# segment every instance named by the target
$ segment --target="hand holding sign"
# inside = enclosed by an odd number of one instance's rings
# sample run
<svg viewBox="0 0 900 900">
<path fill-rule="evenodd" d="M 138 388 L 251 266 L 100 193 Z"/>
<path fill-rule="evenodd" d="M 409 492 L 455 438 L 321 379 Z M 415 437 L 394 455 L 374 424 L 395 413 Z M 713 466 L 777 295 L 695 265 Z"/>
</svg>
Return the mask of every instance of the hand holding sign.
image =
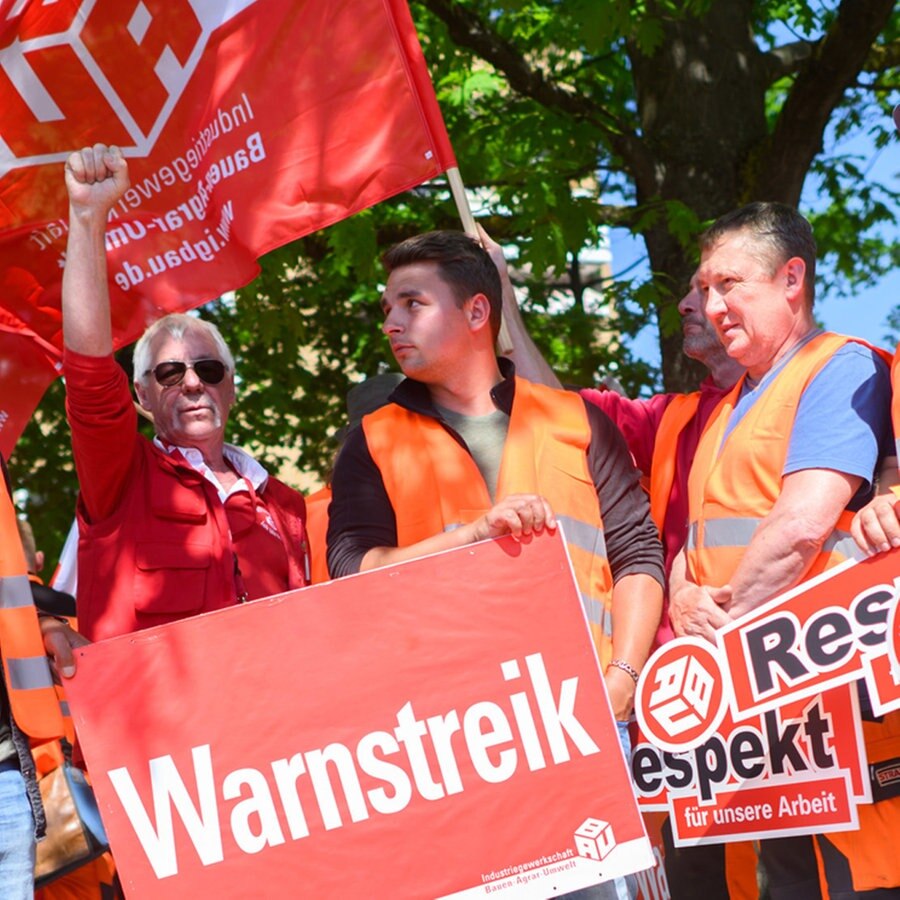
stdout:
<svg viewBox="0 0 900 900">
<path fill-rule="evenodd" d="M 670 597 L 670 615 L 675 633 L 679 637 L 701 637 L 714 642 L 716 629 L 730 622 L 732 618 L 716 602 L 709 590 L 694 583 L 685 581 L 677 591 L 673 590 Z"/>
<path fill-rule="evenodd" d="M 553 530 L 556 526 L 556 521 L 549 503 L 541 496 L 530 494 L 513 494 L 505 498 L 474 523 L 473 542 L 509 535 L 518 541 L 522 538 L 541 533 L 545 529 Z"/>
</svg>

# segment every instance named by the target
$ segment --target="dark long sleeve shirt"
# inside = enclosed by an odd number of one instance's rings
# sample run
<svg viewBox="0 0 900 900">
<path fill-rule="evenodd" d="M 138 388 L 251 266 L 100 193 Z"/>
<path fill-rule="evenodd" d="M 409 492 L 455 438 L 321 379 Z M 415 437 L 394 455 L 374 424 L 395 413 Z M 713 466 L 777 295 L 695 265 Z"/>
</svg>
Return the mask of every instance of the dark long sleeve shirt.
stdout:
<svg viewBox="0 0 900 900">
<path fill-rule="evenodd" d="M 621 434 L 609 417 L 592 405 L 585 404 L 592 437 L 587 453 L 589 470 L 596 488 L 602 516 L 608 557 L 614 581 L 631 574 L 646 574 L 664 584 L 662 549 L 655 526 L 649 514 L 649 504 Z M 364 556 L 372 547 L 397 547 L 396 518 L 380 472 L 369 451 L 363 429 L 357 428 L 350 432 L 336 463 L 332 484 L 333 498 L 329 512 L 328 545 L 328 564 L 332 578 L 357 573 Z M 416 412 L 442 421 L 424 384 L 407 379 L 391 393 L 390 401 Z M 501 359 L 504 380 L 490 393 L 497 408 L 509 414 L 512 409 L 515 387 L 512 365 Z M 443 422 L 449 433 L 465 447 L 463 439 Z"/>
</svg>

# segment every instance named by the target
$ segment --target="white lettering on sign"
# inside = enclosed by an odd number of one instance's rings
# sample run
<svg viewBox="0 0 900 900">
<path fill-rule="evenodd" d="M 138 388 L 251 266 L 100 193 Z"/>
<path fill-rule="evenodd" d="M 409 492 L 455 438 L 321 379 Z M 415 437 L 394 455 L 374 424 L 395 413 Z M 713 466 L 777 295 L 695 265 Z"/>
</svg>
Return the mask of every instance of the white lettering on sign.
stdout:
<svg viewBox="0 0 900 900">
<path fill-rule="evenodd" d="M 887 622 L 890 609 L 898 600 L 900 578 L 892 585 L 882 584 L 866 588 L 856 596 L 847 608 L 835 605 L 819 609 L 804 622 L 791 610 L 779 610 L 747 626 L 741 632 L 754 697 L 761 699 L 797 687 L 866 654 L 884 648 L 887 642 Z"/>
<path fill-rule="evenodd" d="M 548 765 L 540 738 L 544 739 L 554 765 L 600 752 L 600 748 L 576 716 L 578 677 L 563 678 L 555 693 L 540 653 L 527 656 L 525 689 L 509 696 L 508 705 L 486 700 L 473 703 L 461 715 L 456 709 L 421 720 L 416 715 L 411 701 L 402 706 L 390 727 L 363 735 L 353 747 L 337 742 L 272 761 L 266 770 L 245 767 L 217 777 L 209 744 L 192 748 L 192 772 L 182 773 L 170 754 L 149 761 L 152 816 L 127 767 L 108 771 L 110 781 L 158 879 L 178 874 L 172 811 L 178 815 L 203 866 L 221 862 L 225 856 L 219 801 L 239 801 L 230 808 L 228 828 L 239 849 L 249 855 L 286 842 L 278 812 L 282 813 L 293 841 L 307 836 L 317 824 L 327 831 L 345 826 L 345 810 L 351 823 L 368 819 L 372 812 L 387 815 L 402 812 L 416 795 L 433 802 L 466 789 L 459 762 L 467 760 L 478 779 L 492 784 L 507 781 L 521 769 L 538 770 Z M 507 660 L 500 665 L 503 680 L 510 683 L 522 677 L 518 660 Z M 304 808 L 301 792 L 314 798 L 315 805 Z M 314 809 L 318 823 L 306 815 Z M 374 780 L 381 786 L 366 788 Z"/>
</svg>

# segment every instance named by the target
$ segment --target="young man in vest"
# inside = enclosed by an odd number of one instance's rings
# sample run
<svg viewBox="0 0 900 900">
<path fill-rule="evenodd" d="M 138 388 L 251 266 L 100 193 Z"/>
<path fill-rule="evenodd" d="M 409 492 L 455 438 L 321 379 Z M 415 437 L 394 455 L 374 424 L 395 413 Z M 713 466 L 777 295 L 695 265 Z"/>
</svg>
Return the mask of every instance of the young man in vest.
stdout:
<svg viewBox="0 0 900 900">
<path fill-rule="evenodd" d="M 336 463 L 328 535 L 328 558 L 331 575 L 338 577 L 507 534 L 519 537 L 563 526 L 621 736 L 628 742 L 624 726 L 631 714 L 637 674 L 647 658 L 662 608 L 662 551 L 645 499 L 623 441 L 609 419 L 574 395 L 515 379 L 512 364 L 495 356 L 494 347 L 500 319 L 501 290 L 498 272 L 485 250 L 463 233 L 436 232 L 409 239 L 391 249 L 383 259 L 390 275 L 382 299 L 385 333 L 406 379 L 392 392 L 390 404 L 363 418 L 362 427 L 350 432 Z M 584 896 L 615 896 L 616 886 L 604 885 Z"/>
<path fill-rule="evenodd" d="M 705 310 L 729 354 L 748 371 L 716 411 L 700 441 L 689 478 L 689 536 L 684 553 L 675 558 L 670 581 L 670 609 L 676 632 L 711 638 L 715 629 L 845 558 L 855 547 L 848 534 L 852 512 L 868 500 L 876 464 L 891 448 L 888 430 L 890 393 L 888 369 L 876 351 L 863 344 L 818 330 L 812 316 L 816 249 L 809 223 L 793 209 L 776 203 L 755 203 L 722 217 L 702 236 L 698 282 L 706 301 Z M 832 899 L 862 897 L 868 890 L 893 889 L 877 896 L 900 897 L 900 857 L 891 849 L 900 825 L 899 798 L 860 807 L 860 831 L 817 837 Z M 900 755 L 899 714 L 863 724 L 870 761 Z M 790 888 L 790 870 L 778 876 L 785 896 L 816 896 L 815 875 L 797 872 L 797 883 Z"/>
<path fill-rule="evenodd" d="M 128 187 L 127 164 L 118 149 L 99 145 L 71 154 L 65 168 L 71 211 L 62 291 L 64 365 L 74 458 L 79 478 L 78 620 L 83 634 L 94 640 L 145 628 L 308 584 L 303 496 L 275 480 L 248 454 L 225 443 L 226 420 L 235 398 L 233 357 L 215 327 L 187 315 L 168 316 L 153 324 L 135 346 L 135 390 L 141 405 L 151 414 L 158 434 L 152 442 L 139 435 L 127 380 L 113 356 L 106 260 L 105 233 L 109 212 Z"/>
<path fill-rule="evenodd" d="M 350 432 L 336 464 L 328 536 L 328 561 L 335 578 L 509 533 L 516 537 L 555 528 L 560 519 L 570 538 L 570 549 L 617 719 L 624 721 L 630 716 L 636 677 L 648 654 L 661 611 L 662 551 L 645 500 L 622 440 L 610 420 L 575 396 L 515 379 L 511 364 L 493 353 L 501 305 L 499 274 L 486 251 L 462 233 L 436 232 L 409 239 L 391 249 L 383 258 L 390 276 L 382 300 L 384 331 L 406 379 L 392 392 L 391 403 L 363 419 L 362 427 Z"/>
</svg>

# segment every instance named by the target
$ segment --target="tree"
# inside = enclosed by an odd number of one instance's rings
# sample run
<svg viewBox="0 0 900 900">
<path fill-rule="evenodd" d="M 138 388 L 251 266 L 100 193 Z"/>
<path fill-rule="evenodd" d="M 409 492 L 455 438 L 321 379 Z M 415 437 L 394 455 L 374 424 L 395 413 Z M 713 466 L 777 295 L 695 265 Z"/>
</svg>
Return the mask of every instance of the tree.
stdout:
<svg viewBox="0 0 900 900">
<path fill-rule="evenodd" d="M 614 369 L 629 388 L 691 389 L 699 376 L 681 355 L 675 305 L 696 263 L 696 236 L 707 221 L 747 201 L 770 198 L 797 205 L 804 185 L 814 183 L 821 200 L 811 212 L 831 285 L 845 291 L 878 277 L 897 262 L 898 246 L 886 236 L 897 219 L 900 195 L 865 179 L 865 162 L 840 149 L 846 136 L 863 133 L 878 147 L 892 138 L 887 95 L 899 86 L 900 22 L 893 16 L 893 0 L 840 0 L 830 4 L 785 0 L 420 0 L 411 4 L 464 178 L 487 206 L 487 227 L 494 237 L 519 249 L 519 271 L 531 272 L 526 317 L 538 342 L 566 380 L 590 384 L 600 371 Z M 209 310 L 239 353 L 243 398 L 234 415 L 234 438 L 273 463 L 293 452 L 302 468 L 325 475 L 342 418 L 343 397 L 352 380 L 393 364 L 378 332 L 379 252 L 395 240 L 422 229 L 459 226 L 446 186 L 438 180 L 267 256 L 260 279 Z M 58 391 L 52 393 L 41 420 L 31 426 L 14 458 L 14 476 L 30 490 L 38 534 L 58 534 L 71 508 L 71 473 L 60 478 L 66 461 Z M 580 258 L 610 228 L 626 228 L 644 239 L 653 276 L 647 280 L 593 278 L 591 285 L 616 300 L 618 341 L 609 346 L 596 338 L 605 316 L 581 301 L 588 278 Z M 663 380 L 630 359 L 626 336 L 652 317 L 659 323 Z M 563 284 L 573 299 L 567 311 L 548 313 L 551 291 Z"/>
<path fill-rule="evenodd" d="M 625 2 L 482 2 L 478 0 L 422 0 L 446 29 L 446 39 L 438 41 L 444 82 L 456 72 L 461 91 L 470 93 L 475 147 L 456 127 L 454 144 L 463 156 L 463 171 L 486 171 L 468 151 L 493 160 L 485 183 L 503 185 L 502 198 L 521 196 L 522 215 L 532 214 L 532 228 L 545 230 L 544 243 L 555 243 L 557 265 L 563 249 L 575 253 L 600 225 L 624 225 L 643 236 L 655 278 L 639 299 L 655 310 L 660 321 L 663 376 L 667 389 L 686 389 L 693 381 L 674 328 L 674 305 L 695 264 L 695 237 L 703 223 L 746 202 L 763 198 L 797 205 L 806 179 L 813 174 L 830 202 L 816 213 L 823 252 L 831 256 L 841 275 L 852 280 L 876 277 L 890 264 L 890 249 L 876 226 L 896 219 L 898 194 L 866 183 L 858 160 L 820 153 L 830 122 L 838 135 L 864 129 L 882 146 L 891 134 L 885 92 L 896 85 L 900 42 L 893 0 L 845 0 L 830 7 L 811 3 L 716 0 Z M 579 222 L 567 207 L 572 197 L 565 185 L 595 172 L 600 175 L 587 222 Z M 867 237 L 873 252 L 862 259 L 858 242 Z M 554 258 L 538 245 L 535 265 Z M 601 202 L 617 195 L 615 206 Z"/>
</svg>

